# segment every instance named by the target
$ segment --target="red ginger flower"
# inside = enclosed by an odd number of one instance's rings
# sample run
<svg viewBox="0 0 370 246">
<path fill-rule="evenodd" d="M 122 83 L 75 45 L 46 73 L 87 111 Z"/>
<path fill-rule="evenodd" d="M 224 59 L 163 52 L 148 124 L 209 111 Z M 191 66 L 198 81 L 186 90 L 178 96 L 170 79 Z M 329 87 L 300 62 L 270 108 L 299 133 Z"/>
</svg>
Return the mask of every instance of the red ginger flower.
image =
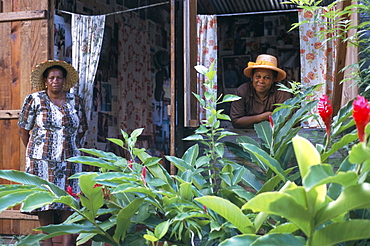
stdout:
<svg viewBox="0 0 370 246">
<path fill-rule="evenodd" d="M 109 191 L 103 187 L 102 190 L 103 195 L 106 199 L 112 194 L 109 194 Z M 93 187 L 93 189 L 97 187 L 101 187 L 104 185 L 98 184 L 96 183 Z"/>
<path fill-rule="evenodd" d="M 74 193 L 73 192 L 72 187 L 68 185 L 67 189 L 66 190 L 68 194 L 76 198 L 79 198 L 78 194 Z"/>
<path fill-rule="evenodd" d="M 130 170 L 133 170 L 133 160 L 130 159 L 128 163 L 128 166 Z"/>
<path fill-rule="evenodd" d="M 143 182 L 144 182 L 144 185 L 146 185 L 146 181 L 147 169 L 145 165 L 142 169 L 142 174 L 141 174 Z"/>
<path fill-rule="evenodd" d="M 268 116 L 269 120 L 270 126 L 273 130 L 274 127 L 274 124 L 273 119 L 271 115 Z"/>
<path fill-rule="evenodd" d="M 323 121 L 325 125 L 326 129 L 327 137 L 329 137 L 330 131 L 330 126 L 332 118 L 332 112 L 333 110 L 332 105 L 330 100 L 328 100 L 328 96 L 326 95 L 324 95 L 320 97 L 320 100 L 318 104 L 318 108 L 319 114 Z"/>
<path fill-rule="evenodd" d="M 353 105 L 353 117 L 356 124 L 357 129 L 358 133 L 358 136 L 361 142 L 365 142 L 365 128 L 370 118 L 370 106 L 367 99 L 359 95 L 358 95 L 356 100 L 354 100 Z"/>
</svg>

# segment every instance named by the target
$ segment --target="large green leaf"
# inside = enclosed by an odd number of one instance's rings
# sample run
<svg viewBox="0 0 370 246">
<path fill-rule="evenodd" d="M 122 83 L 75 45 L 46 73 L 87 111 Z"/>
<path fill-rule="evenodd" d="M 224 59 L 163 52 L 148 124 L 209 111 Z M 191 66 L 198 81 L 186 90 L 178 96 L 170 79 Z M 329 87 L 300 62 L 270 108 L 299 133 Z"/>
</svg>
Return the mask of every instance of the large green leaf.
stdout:
<svg viewBox="0 0 370 246">
<path fill-rule="evenodd" d="M 283 155 L 287 153 L 287 149 L 290 148 L 292 149 L 291 141 L 293 137 L 297 135 L 300 129 L 300 128 L 296 127 L 298 128 L 294 128 L 289 131 L 280 142 L 274 142 L 279 144 L 273 144 L 274 150 L 274 158 L 278 160 L 280 160 Z M 292 156 L 294 154 L 291 154 L 290 159 Z M 286 161 L 290 161 L 290 160 L 289 158 L 289 160 Z M 285 163 L 283 162 L 282 162 L 280 163 Z M 292 150 L 291 151 L 292 153 Z"/>
<path fill-rule="evenodd" d="M 336 183 L 331 183 L 329 186 L 327 194 L 331 199 L 336 200 L 339 196 L 342 191 L 342 187 L 340 184 Z M 338 171 L 337 169 L 338 174 L 340 172 L 344 172 L 351 171 L 355 170 L 356 166 L 356 165 L 351 164 L 349 161 L 349 157 L 347 156 L 342 162 L 340 165 Z"/>
<path fill-rule="evenodd" d="M 104 203 L 104 198 L 101 186 L 93 188 L 97 182 L 93 179 L 99 175 L 96 173 L 92 173 L 89 175 L 85 175 L 80 177 L 79 181 L 79 185 L 83 194 L 80 198 L 82 205 L 88 209 L 91 214 L 92 218 L 89 219 L 91 219 L 95 218 L 98 211 L 103 205 Z"/>
<path fill-rule="evenodd" d="M 41 231 L 42 231 L 49 234 L 44 238 L 49 238 L 62 235 L 68 234 L 89 233 L 93 233 L 102 234 L 102 231 L 101 231 L 96 227 L 92 225 L 72 224 L 51 224 L 51 225 L 39 227 L 34 230 Z"/>
<path fill-rule="evenodd" d="M 19 171 L 13 170 L 0 170 L 0 178 L 1 178 L 14 182 L 18 183 L 31 185 L 35 185 L 46 190 L 50 189 L 55 195 L 59 196 L 63 196 L 68 195 L 68 193 L 54 184 L 34 175 Z"/>
<path fill-rule="evenodd" d="M 229 94 L 228 94 L 224 96 L 222 101 L 223 103 L 228 102 L 230 102 L 235 101 L 240 99 L 241 97 L 235 95 Z"/>
<path fill-rule="evenodd" d="M 254 233 L 255 229 L 252 223 L 249 219 L 248 216 L 243 213 L 241 209 L 229 201 L 220 197 L 212 196 L 205 196 L 194 199 L 204 205 L 208 208 L 211 209 L 222 216 L 232 224 L 240 231 L 243 233 Z"/>
<path fill-rule="evenodd" d="M 23 190 L 19 190 L 21 191 L 14 191 L 14 193 L 5 195 L 0 198 L 0 212 L 1 212 L 7 209 L 15 206 L 23 202 L 29 195 L 34 194 L 45 192 L 46 191 Z"/>
<path fill-rule="evenodd" d="M 255 212 L 264 212 L 281 216 L 285 217 L 299 227 L 306 235 L 310 235 L 313 227 L 313 217 L 302 205 L 297 202 L 295 198 L 290 195 L 284 193 L 274 192 L 266 192 L 256 196 L 243 206 L 242 209 L 245 210 L 249 209 Z"/>
<path fill-rule="evenodd" d="M 255 156 L 262 162 L 266 165 L 281 178 L 281 180 L 285 182 L 286 181 L 286 177 L 285 176 L 284 171 L 281 167 L 279 163 L 273 158 L 266 153 L 266 152 L 252 144 L 244 143 L 242 144 L 241 144 L 250 154 Z"/>
<path fill-rule="evenodd" d="M 193 184 L 199 189 L 201 189 L 204 184 L 206 183 L 203 176 L 199 173 L 195 173 L 195 168 L 190 164 L 196 165 L 198 164 L 197 160 L 195 157 L 196 148 L 193 146 L 191 151 L 184 155 L 185 159 L 181 159 L 173 156 L 166 156 L 166 159 L 170 161 L 172 163 L 182 172 L 190 171 L 194 173 L 192 175 Z M 191 162 L 189 164 L 188 160 L 189 161 Z M 202 160 L 206 160 L 204 159 L 202 158 Z"/>
<path fill-rule="evenodd" d="M 36 234 L 31 234 L 24 237 L 20 237 L 20 239 L 17 244 L 17 245 L 28 246 L 36 246 L 40 245 L 39 242 L 40 241 L 44 239 L 47 235 L 45 234 L 40 234 L 34 235 Z"/>
<path fill-rule="evenodd" d="M 133 201 L 126 207 L 122 209 L 119 213 L 117 217 L 117 226 L 115 230 L 115 233 L 113 237 L 118 243 L 120 240 L 124 241 L 124 238 L 130 226 L 131 222 L 131 218 L 139 209 L 144 200 L 144 198 L 140 198 Z"/>
<path fill-rule="evenodd" d="M 110 236 L 106 236 L 104 237 L 97 233 L 97 231 L 93 231 L 90 233 L 91 232 L 83 233 L 79 233 L 78 237 L 77 238 L 78 245 L 80 245 L 87 242 L 88 241 L 93 238 L 95 239 L 96 235 L 97 237 L 98 235 L 102 242 L 112 243 L 113 242 L 113 238 Z M 105 232 L 106 232 L 111 228 L 116 225 L 116 221 L 114 220 L 107 220 L 100 223 L 97 225 Z M 90 224 L 88 223 L 84 223 L 87 224 L 89 226 Z"/>
<path fill-rule="evenodd" d="M 332 130 L 331 132 L 332 136 L 338 135 L 342 132 L 355 124 L 354 120 L 349 117 L 352 115 L 353 107 L 353 100 L 349 101 L 347 104 L 340 108 L 337 114 L 333 117 Z"/>
<path fill-rule="evenodd" d="M 106 173 L 98 173 L 98 175 L 94 180 L 98 182 L 108 181 L 112 183 L 116 183 L 119 184 L 132 181 L 137 181 L 137 177 L 133 174 L 132 173 L 114 172 L 108 172 Z"/>
<path fill-rule="evenodd" d="M 275 176 L 271 178 L 270 178 L 256 194 L 261 193 L 269 191 L 273 191 L 276 186 L 282 181 L 280 176 Z M 296 167 L 292 167 L 284 171 L 285 175 L 287 175 Z"/>
<path fill-rule="evenodd" d="M 156 193 L 151 189 L 145 187 L 132 184 L 123 184 L 119 186 L 112 192 L 113 194 L 123 192 L 140 193 L 147 195 L 154 198 L 155 196 L 156 198 Z"/>
<path fill-rule="evenodd" d="M 108 161 L 94 157 L 88 156 L 75 156 L 77 157 L 72 157 L 67 160 L 71 162 L 86 164 L 87 165 L 94 166 L 107 169 L 108 170 L 117 171 L 121 171 L 121 169 L 117 166 L 116 166 L 112 163 Z"/>
<path fill-rule="evenodd" d="M 258 136 L 266 145 L 268 149 L 272 149 L 273 142 L 272 141 L 272 130 L 270 125 L 269 122 L 265 121 L 259 123 L 254 125 L 254 128 Z"/>
<path fill-rule="evenodd" d="M 186 170 L 190 170 L 194 171 L 194 170 L 193 166 L 192 166 L 184 160 L 180 158 L 173 156 L 166 156 L 166 159 L 175 165 L 181 172 L 185 172 Z"/>
<path fill-rule="evenodd" d="M 361 164 L 366 161 L 370 159 L 370 147 L 369 147 L 363 142 L 361 142 L 353 146 L 349 154 L 349 161 L 354 164 Z"/>
<path fill-rule="evenodd" d="M 337 151 L 343 147 L 353 142 L 358 139 L 357 133 L 352 133 L 354 134 L 347 134 L 340 139 L 340 141 L 334 143 L 331 147 L 331 149 L 321 155 L 321 161 L 323 162 Z"/>
<path fill-rule="evenodd" d="M 51 194 L 53 193 L 47 192 L 40 192 L 32 194 L 24 201 L 22 208 L 23 210 L 27 211 L 31 211 L 37 208 L 39 208 L 45 205 L 49 205 L 49 204 L 53 203 L 56 198 L 56 197 Z"/>
<path fill-rule="evenodd" d="M 333 245 L 337 245 L 338 243 L 357 240 L 366 239 L 370 239 L 370 220 L 353 220 L 347 221 L 339 222 L 325 226 L 325 227 L 313 233 L 312 238 L 312 245 L 328 246 Z"/>
<path fill-rule="evenodd" d="M 277 143 L 281 143 L 282 141 L 288 133 L 292 131 L 292 130 L 298 121 L 302 120 L 302 115 L 306 115 L 307 111 L 314 106 L 317 102 L 315 101 L 311 101 L 304 106 L 306 107 L 302 107 L 295 111 L 293 115 L 292 116 L 288 115 L 285 117 L 290 119 L 282 126 L 282 128 L 274 132 L 277 132 L 277 134 L 275 138 L 275 142 Z"/>
<path fill-rule="evenodd" d="M 245 185 L 246 184 L 251 187 L 257 191 L 259 191 L 260 190 L 262 186 L 261 182 L 250 170 L 246 168 L 246 169 L 242 177 L 242 181 Z"/>
<path fill-rule="evenodd" d="M 319 210 L 315 218 L 317 225 L 319 225 L 328 221 L 343 213 L 348 212 L 355 209 L 368 208 L 370 207 L 370 184 L 368 183 L 361 184 L 350 186 L 344 189 L 340 195 L 336 200 L 331 202 Z"/>
<path fill-rule="evenodd" d="M 333 183 L 337 183 L 344 187 L 352 186 L 353 185 L 357 184 L 358 179 L 358 175 L 353 171 L 341 172 L 334 174 L 332 165 L 326 164 L 319 164 L 321 165 L 317 165 L 311 166 L 307 174 L 303 180 L 305 184 L 306 189 L 310 189 L 314 187 L 319 185 Z"/>
<path fill-rule="evenodd" d="M 299 229 L 295 224 L 288 222 L 289 223 L 280 224 L 278 225 L 274 228 L 269 231 L 269 234 L 274 233 L 293 233 Z"/>
<path fill-rule="evenodd" d="M 90 155 L 97 156 L 95 157 L 100 157 L 106 159 L 112 160 L 123 159 L 122 157 L 118 156 L 111 152 L 106 152 L 102 150 L 95 149 L 91 149 L 81 148 L 79 150 Z M 122 140 L 117 139 L 117 140 L 122 141 Z"/>
<path fill-rule="evenodd" d="M 306 139 L 302 137 L 297 135 L 292 140 L 293 145 L 302 179 L 304 181 L 307 174 L 311 165 L 317 165 L 321 163 L 320 155 L 315 147 Z M 313 188 L 307 192 L 307 196 L 309 211 L 314 214 L 320 209 L 325 201 L 326 197 L 327 190 L 325 185 L 321 185 Z M 303 186 L 307 189 L 305 182 L 303 182 Z"/>
<path fill-rule="evenodd" d="M 235 236 L 226 240 L 219 244 L 221 246 L 244 246 L 251 245 L 259 236 L 251 234 L 247 235 L 241 235 Z"/>
<path fill-rule="evenodd" d="M 306 245 L 306 240 L 302 237 L 294 236 L 293 234 L 287 233 L 271 233 L 273 234 L 268 234 L 260 237 L 251 244 L 249 245 L 252 246 L 259 246 L 274 245 L 295 246 L 302 246 Z"/>
</svg>

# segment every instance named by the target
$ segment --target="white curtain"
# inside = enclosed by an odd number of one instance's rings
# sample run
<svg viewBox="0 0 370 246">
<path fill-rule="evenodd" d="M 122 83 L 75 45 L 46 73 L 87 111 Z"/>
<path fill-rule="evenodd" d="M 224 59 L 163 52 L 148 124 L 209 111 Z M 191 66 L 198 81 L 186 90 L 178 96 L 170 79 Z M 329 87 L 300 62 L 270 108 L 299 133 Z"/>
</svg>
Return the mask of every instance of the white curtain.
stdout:
<svg viewBox="0 0 370 246">
<path fill-rule="evenodd" d="M 88 16 L 76 14 L 72 14 L 71 30 L 72 34 L 72 64 L 79 73 L 79 83 L 72 89 L 85 100 L 85 109 L 88 120 L 91 120 L 91 108 L 92 104 L 94 80 L 99 62 L 101 48 L 104 35 L 105 15 L 92 16 Z"/>
<path fill-rule="evenodd" d="M 197 32 L 198 48 L 197 65 L 202 65 L 209 68 L 212 62 L 215 61 L 215 69 L 217 72 L 217 51 L 218 47 L 217 36 L 217 17 L 214 15 L 197 15 Z M 197 95 L 203 95 L 206 89 L 202 86 L 205 80 L 204 75 L 197 73 Z M 205 110 L 199 104 L 198 113 L 198 118 L 200 121 L 207 118 Z M 214 79 L 216 85 L 213 89 L 212 93 L 215 93 L 217 96 L 217 74 Z"/>
<path fill-rule="evenodd" d="M 300 50 L 301 72 L 301 81 L 304 86 L 307 87 L 319 84 L 323 84 L 310 100 L 317 100 L 324 94 L 328 96 L 331 101 L 336 73 L 336 65 L 335 63 L 337 55 L 335 42 L 336 44 L 337 41 L 333 39 L 323 43 L 318 36 L 318 31 L 323 28 L 327 28 L 320 24 L 321 23 L 329 21 L 323 14 L 324 9 L 318 9 L 315 13 L 305 10 L 300 10 L 298 13 L 299 22 L 307 21 L 307 23 L 302 24 L 299 29 L 300 37 Z M 312 119 L 302 123 L 304 127 L 324 127 L 321 121 Z M 317 106 L 311 114 L 317 114 Z M 315 19 L 317 18 L 322 18 L 319 20 Z"/>
</svg>

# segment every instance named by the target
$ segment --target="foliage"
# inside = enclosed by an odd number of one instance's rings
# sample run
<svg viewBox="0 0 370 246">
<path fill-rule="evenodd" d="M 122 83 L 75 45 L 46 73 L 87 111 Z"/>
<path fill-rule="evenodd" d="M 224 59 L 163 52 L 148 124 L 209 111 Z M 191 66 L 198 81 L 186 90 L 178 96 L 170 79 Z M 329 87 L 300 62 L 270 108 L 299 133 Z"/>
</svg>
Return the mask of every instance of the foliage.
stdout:
<svg viewBox="0 0 370 246">
<path fill-rule="evenodd" d="M 259 228 L 260 222 L 257 218 L 266 219 L 272 215 L 279 216 L 287 220 L 282 223 L 276 223 L 271 230 L 262 236 L 252 235 L 245 233 L 224 241 L 221 245 L 236 245 L 248 241 L 253 245 L 273 245 L 277 242 L 290 242 L 294 245 L 332 245 L 343 242 L 370 238 L 370 234 L 367 229 L 370 225 L 370 220 L 358 218 L 358 219 L 351 218 L 350 212 L 359 209 L 368 209 L 370 205 L 370 184 L 365 182 L 370 166 L 370 143 L 361 142 L 353 146 L 348 158 L 343 162 L 341 166 L 335 173 L 331 165 L 322 163 L 320 154 L 314 146 L 307 140 L 299 136 L 295 136 L 292 140 L 302 180 L 302 187 L 288 180 L 279 191 L 264 192 L 251 199 L 240 208 L 236 208 L 232 206 L 224 207 L 224 198 L 212 196 L 205 196 L 195 199 L 225 217 L 244 211 L 246 213 L 259 212 L 253 224 L 256 232 Z M 251 222 L 238 215 L 239 221 L 228 220 L 236 226 L 244 222 L 248 224 Z M 370 124 L 367 125 L 366 133 L 370 135 Z"/>
<path fill-rule="evenodd" d="M 353 86 L 358 85 L 362 90 L 361 94 L 368 98 L 369 98 L 370 70 L 369 71 L 370 55 L 370 50 L 369 46 L 370 40 L 368 33 L 370 29 L 370 23 L 369 19 L 370 15 L 370 0 L 362 0 L 357 3 L 353 1 L 342 9 L 335 8 L 345 0 L 337 0 L 325 7 L 320 4 L 324 1 L 306 0 L 291 0 L 284 2 L 287 4 L 296 4 L 298 8 L 315 13 L 321 8 L 323 15 L 315 14 L 314 13 L 312 21 L 319 23 L 324 27 L 318 33 L 321 40 L 325 42 L 332 39 L 337 39 L 348 44 L 348 46 L 353 46 L 359 49 L 360 61 L 342 69 L 352 68 L 351 74 L 348 74 L 348 78 L 343 80 L 352 80 L 356 82 Z M 308 22 L 308 20 L 293 24 L 292 29 L 296 28 Z M 356 22 L 357 19 L 356 15 L 360 15 L 360 22 Z M 325 19 L 320 18 L 324 15 Z M 356 17 L 352 19 L 351 17 Z"/>
<path fill-rule="evenodd" d="M 80 192 L 75 194 L 70 189 L 66 191 L 38 177 L 22 172 L 11 170 L 0 170 L 0 177 L 19 184 L 0 185 L 0 212 L 20 204 L 25 212 L 56 202 L 65 203 L 75 212 L 63 223 L 35 228 L 43 233 L 22 238 L 17 245 L 38 245 L 38 241 L 64 234 L 79 234 L 76 244 L 80 245 L 90 240 L 113 245 L 157 245 L 161 242 L 178 245 L 327 245 L 353 240 L 369 239 L 367 212 L 370 204 L 370 185 L 367 181 L 370 168 L 370 144 L 367 140 L 370 133 L 370 125 L 366 127 L 364 141 L 357 143 L 357 134 L 353 130 L 355 123 L 351 117 L 353 104 L 345 105 L 331 123 L 331 128 L 322 144 L 313 145 L 306 139 L 297 135 L 300 130 L 299 123 L 309 117 L 307 113 L 317 102 L 308 102 L 306 107 L 300 107 L 301 102 L 314 91 L 315 86 L 302 91 L 299 83 L 291 83 L 293 90 L 282 86 L 282 90 L 290 90 L 296 96 L 280 105 L 273 113 L 270 122 L 262 122 L 254 126 L 260 141 L 245 137 L 237 137 L 237 143 L 226 143 L 227 147 L 238 155 L 257 165 L 261 171 L 235 163 L 225 157 L 223 138 L 235 134 L 220 127 L 220 119 L 230 120 L 228 116 L 216 110 L 217 104 L 238 100 L 236 96 L 228 95 L 218 98 L 210 92 L 215 85 L 213 80 L 215 72 L 213 65 L 208 69 L 200 65 L 196 69 L 206 77 L 204 98 L 194 94 L 207 113 L 207 118 L 195 132 L 184 140 L 199 142 L 189 148 L 182 157 L 165 156 L 179 171 L 171 175 L 161 164 L 160 158 L 150 156 L 145 149 L 135 147 L 137 139 L 144 129 L 137 129 L 130 134 L 122 131 L 123 139 L 108 139 L 127 151 L 128 160 L 112 153 L 94 149 L 80 149 L 85 155 L 68 159 L 69 161 L 99 167 L 99 172 L 82 172 L 71 177 L 79 180 Z M 337 169 L 325 162 L 341 148 L 351 145 L 351 151 L 339 164 Z M 247 191 L 245 187 L 254 189 L 255 193 Z M 205 152 L 200 153 L 201 146 Z"/>
<path fill-rule="evenodd" d="M 38 241 L 64 234 L 78 234 L 77 245 L 83 244 L 89 240 L 117 245 L 141 245 L 148 243 L 155 245 L 162 241 L 166 241 L 180 245 L 191 245 L 198 239 L 204 245 L 211 245 L 237 234 L 238 230 L 222 217 L 203 206 L 193 199 L 207 194 L 216 194 L 229 199 L 231 203 L 242 204 L 252 196 L 238 184 L 243 182 L 246 186 L 253 181 L 249 181 L 248 170 L 244 167 L 223 158 L 223 146 L 219 141 L 225 136 L 232 134 L 219 127 L 219 119 L 229 119 L 219 111 L 215 111 L 212 105 L 237 100 L 237 96 L 226 96 L 221 100 L 213 98 L 211 94 L 206 94 L 206 101 L 201 103 L 211 116 L 188 140 L 196 140 L 210 148 L 200 157 L 198 143 L 188 149 L 181 158 L 170 156 L 165 157 L 179 169 L 177 175 L 170 175 L 160 163 L 161 159 L 151 156 L 141 149 L 135 147 L 136 140 L 144 129 L 137 129 L 130 134 L 122 131 L 123 139 L 108 139 L 128 152 L 129 161 L 112 153 L 94 149 L 80 149 L 87 155 L 70 158 L 69 161 L 99 167 L 99 172 L 82 172 L 71 177 L 79 180 L 80 192 L 76 194 L 68 188 L 68 192 L 36 176 L 13 170 L 0 170 L 0 177 L 23 185 L 1 185 L 0 190 L 0 212 L 15 205 L 22 204 L 22 210 L 29 211 L 54 202 L 62 202 L 75 211 L 63 224 L 43 226 L 35 229 L 48 234 L 30 235 L 22 239 L 18 245 L 36 245 Z M 211 81 L 214 71 L 200 67 Z M 246 226 L 243 232 L 249 232 Z"/>
</svg>

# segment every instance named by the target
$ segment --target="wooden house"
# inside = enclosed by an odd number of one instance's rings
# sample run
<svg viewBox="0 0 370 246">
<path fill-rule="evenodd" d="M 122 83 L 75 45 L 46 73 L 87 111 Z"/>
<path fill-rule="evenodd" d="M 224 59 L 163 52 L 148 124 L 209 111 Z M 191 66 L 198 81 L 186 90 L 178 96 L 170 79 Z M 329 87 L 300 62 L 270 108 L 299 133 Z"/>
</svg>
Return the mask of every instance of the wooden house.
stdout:
<svg viewBox="0 0 370 246">
<path fill-rule="evenodd" d="M 0 140 L 0 169 L 24 170 L 25 162 L 25 149 L 18 134 L 17 118 L 25 96 L 34 91 L 29 82 L 29 76 L 32 68 L 42 61 L 55 58 L 54 35 L 54 24 L 57 16 L 68 20 L 68 14 L 59 11 L 74 12 L 82 14 L 102 14 L 120 12 L 115 15 L 107 16 L 107 21 L 111 26 L 110 40 L 120 41 L 114 39 L 114 29 L 117 19 L 123 19 L 120 13 L 125 10 L 138 9 L 130 12 L 132 19 L 139 18 L 148 22 L 146 24 L 155 35 L 151 37 L 150 50 L 152 78 L 151 82 L 155 85 L 155 76 L 158 69 L 158 63 L 155 59 L 158 51 L 165 51 L 169 59 L 165 64 L 167 71 L 166 84 L 163 89 L 166 100 L 160 100 L 161 116 L 159 124 L 153 123 L 151 133 L 146 136 L 147 145 L 161 151 L 162 154 L 181 155 L 184 151 L 183 137 L 199 124 L 196 111 L 196 102 L 195 97 L 185 104 L 184 97 L 185 90 L 196 91 L 196 71 L 192 68 L 197 64 L 196 14 L 217 14 L 225 18 L 241 13 L 260 14 L 271 14 L 281 11 L 296 11 L 295 6 L 284 5 L 280 0 L 267 1 L 234 0 L 230 1 L 218 0 L 174 0 L 164 1 L 160 7 L 150 8 L 140 8 L 140 6 L 149 6 L 163 1 L 145 0 L 141 1 L 119 0 L 0 0 Z M 32 228 L 38 227 L 37 217 L 22 214 L 17 207 L 0 213 L 0 235 L 29 234 Z M 114 111 L 109 113 L 97 110 L 96 114 L 105 113 L 115 118 Z M 190 117 L 184 117 L 185 108 L 190 109 Z M 100 73 L 104 76 L 106 67 L 102 65 Z M 103 49 L 114 46 L 114 43 L 107 43 Z M 117 78 L 111 83 L 109 78 L 105 81 L 112 84 L 117 83 Z M 343 55 L 338 55 L 338 63 L 343 59 Z M 340 101 L 340 91 L 334 99 Z M 102 148 L 106 148 L 107 144 L 101 143 Z M 293 51 L 299 53 L 299 48 Z M 333 1 L 324 1 L 326 4 Z M 130 18 L 123 20 L 129 22 Z M 116 135 L 108 137 L 119 137 Z M 161 134 L 166 131 L 166 135 Z"/>
</svg>

